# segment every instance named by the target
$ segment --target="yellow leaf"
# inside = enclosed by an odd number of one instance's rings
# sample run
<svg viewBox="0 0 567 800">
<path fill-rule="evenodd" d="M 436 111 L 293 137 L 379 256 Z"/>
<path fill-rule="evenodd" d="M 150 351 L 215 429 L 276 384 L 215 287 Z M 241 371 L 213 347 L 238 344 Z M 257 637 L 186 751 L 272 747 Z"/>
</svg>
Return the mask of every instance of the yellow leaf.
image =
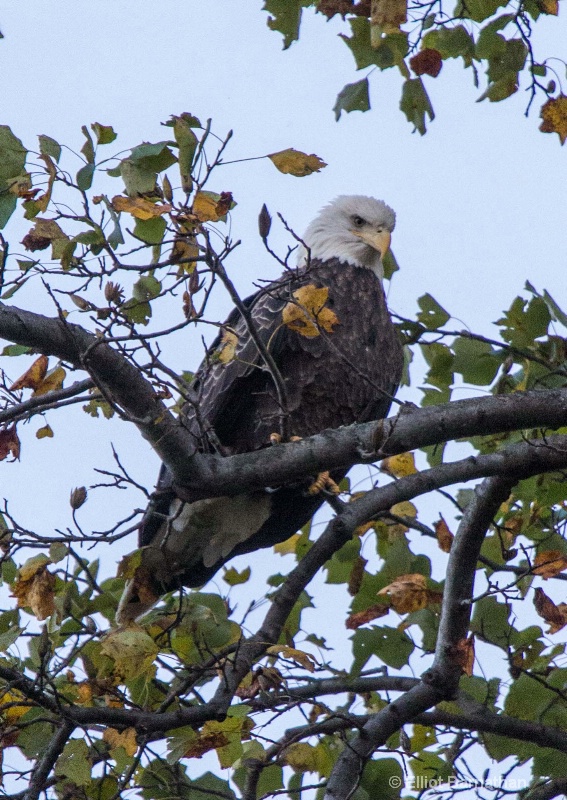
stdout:
<svg viewBox="0 0 567 800">
<path fill-rule="evenodd" d="M 390 510 L 392 514 L 398 516 L 416 518 L 417 516 L 417 509 L 411 502 L 407 501 L 403 501 L 399 503 L 392 506 Z"/>
<path fill-rule="evenodd" d="M 567 138 L 567 96 L 562 94 L 555 98 L 551 98 L 541 107 L 540 116 L 543 120 L 540 126 L 540 131 L 552 133 L 554 132 L 558 134 L 563 146 Z"/>
<path fill-rule="evenodd" d="M 119 195 L 112 198 L 112 205 L 115 210 L 119 212 L 124 211 L 141 220 L 147 220 L 161 216 L 171 211 L 173 207 L 169 204 L 157 204 L 150 201 L 145 198 L 139 197 L 132 198 Z"/>
<path fill-rule="evenodd" d="M 308 338 L 313 338 L 320 335 L 321 329 L 329 333 L 333 333 L 333 327 L 339 323 L 339 319 L 333 311 L 325 306 L 328 298 L 328 287 L 317 288 L 314 284 L 309 284 L 293 292 L 294 301 L 287 303 L 282 312 L 282 321 L 287 327 Z"/>
<path fill-rule="evenodd" d="M 549 15 L 553 15 L 557 16 L 559 11 L 558 0 L 538 0 L 538 6 L 540 10 L 544 13 Z"/>
<path fill-rule="evenodd" d="M 125 750 L 126 754 L 131 757 L 136 754 L 138 747 L 135 728 L 130 727 L 121 732 L 113 728 L 106 728 L 103 734 L 103 740 L 107 742 L 110 746 L 111 751 L 121 747 Z"/>
<path fill-rule="evenodd" d="M 36 438 L 40 439 L 45 438 L 53 438 L 54 434 L 50 426 L 47 424 L 36 431 Z"/>
<path fill-rule="evenodd" d="M 309 155 L 293 148 L 289 148 L 269 155 L 267 156 L 281 173 L 293 175 L 297 177 L 302 177 L 319 171 L 327 165 L 324 161 L 314 154 Z"/>
<path fill-rule="evenodd" d="M 192 212 L 200 222 L 216 222 L 222 219 L 235 204 L 231 192 L 224 192 L 219 195 L 212 192 L 198 191 L 194 199 L 192 206 Z"/>
<path fill-rule="evenodd" d="M 66 372 L 63 367 L 57 366 L 47 374 L 34 391 L 32 396 L 38 396 L 43 395 L 51 391 L 61 389 L 66 376 Z"/>
<path fill-rule="evenodd" d="M 389 457 L 383 460 L 381 466 L 381 470 L 394 477 L 400 478 L 417 473 L 414 456 L 412 452 L 407 452 Z"/>
<path fill-rule="evenodd" d="M 225 330 L 222 336 L 220 347 L 221 348 L 217 351 L 218 359 L 221 363 L 226 364 L 233 360 L 235 358 L 236 350 L 238 343 L 238 337 L 234 332 Z"/>
<path fill-rule="evenodd" d="M 6 723 L 13 725 L 17 723 L 20 718 L 30 710 L 31 705 L 17 705 L 18 701 L 25 702 L 26 700 L 25 696 L 16 690 L 7 690 L 0 693 L 0 715 Z"/>
<path fill-rule="evenodd" d="M 283 758 L 286 763 L 298 772 L 316 772 L 324 776 L 328 775 L 332 766 L 332 761 L 328 751 L 324 746 L 319 745 L 315 746 L 302 742 L 296 742 L 288 746 L 284 751 Z"/>
<path fill-rule="evenodd" d="M 407 4 L 406 0 L 371 0 L 371 25 L 377 25 L 384 34 L 400 33 L 400 25 L 407 21 Z"/>
<path fill-rule="evenodd" d="M 195 242 L 194 237 L 182 236 L 176 236 L 169 259 L 174 263 L 182 262 L 181 265 L 183 272 L 190 274 L 195 270 L 197 263 L 195 259 L 199 256 L 199 248 Z"/>
<path fill-rule="evenodd" d="M 269 647 L 266 652 L 271 655 L 277 655 L 283 658 L 295 661 L 310 672 L 314 672 L 316 662 L 311 655 L 303 651 L 284 645 L 274 645 Z"/>
<path fill-rule="evenodd" d="M 294 554 L 296 551 L 296 547 L 297 543 L 301 536 L 301 533 L 296 533 L 286 540 L 274 546 L 274 551 L 281 555 Z"/>
<path fill-rule="evenodd" d="M 536 556 L 533 573 L 539 575 L 545 579 L 554 577 L 567 568 L 567 556 L 556 550 L 539 552 Z"/>
<path fill-rule="evenodd" d="M 158 649 L 153 639 L 139 626 L 134 623 L 129 623 L 127 627 L 111 632 L 103 641 L 101 651 L 115 662 L 115 674 L 127 681 L 145 675 L 152 675 L 154 670 L 153 663 L 158 653 Z"/>
<path fill-rule="evenodd" d="M 48 357 L 42 354 L 38 359 L 36 359 L 27 371 L 14 382 L 10 388 L 11 391 L 13 391 L 25 388 L 37 389 L 43 380 L 46 374 L 48 365 Z"/>
</svg>

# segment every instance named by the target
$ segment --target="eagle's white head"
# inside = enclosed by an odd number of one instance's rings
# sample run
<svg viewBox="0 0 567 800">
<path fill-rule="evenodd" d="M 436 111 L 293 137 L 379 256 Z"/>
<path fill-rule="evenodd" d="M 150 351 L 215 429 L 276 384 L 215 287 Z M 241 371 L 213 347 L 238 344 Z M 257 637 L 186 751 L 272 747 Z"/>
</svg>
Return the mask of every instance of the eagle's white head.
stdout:
<svg viewBox="0 0 567 800">
<path fill-rule="evenodd" d="M 336 198 L 322 209 L 319 214 L 310 224 L 304 234 L 303 240 L 310 253 L 311 259 L 327 260 L 337 258 L 352 265 L 371 269 L 379 278 L 383 277 L 382 259 L 389 248 L 391 235 L 395 225 L 395 212 L 381 200 L 361 195 L 344 195 Z M 307 261 L 306 247 L 300 246 L 298 256 L 298 264 L 302 265 Z"/>
</svg>

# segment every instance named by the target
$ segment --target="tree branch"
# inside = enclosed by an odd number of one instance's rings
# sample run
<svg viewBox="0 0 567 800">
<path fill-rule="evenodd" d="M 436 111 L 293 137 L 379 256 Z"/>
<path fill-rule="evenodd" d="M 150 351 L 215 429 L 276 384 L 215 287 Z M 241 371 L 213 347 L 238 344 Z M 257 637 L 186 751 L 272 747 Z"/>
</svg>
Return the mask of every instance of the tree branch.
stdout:
<svg viewBox="0 0 567 800">
<path fill-rule="evenodd" d="M 4 424 L 13 420 L 22 418 L 30 412 L 37 411 L 41 412 L 45 406 L 51 406 L 69 398 L 73 398 L 92 388 L 95 383 L 89 378 L 84 380 L 73 383 L 71 386 L 57 390 L 51 391 L 46 394 L 35 397 L 31 397 L 29 400 L 18 403 L 8 408 L 0 413 L 0 424 Z"/>
<path fill-rule="evenodd" d="M 42 792 L 45 791 L 46 781 L 54 765 L 65 746 L 74 729 L 74 725 L 64 721 L 47 745 L 42 757 L 37 761 L 31 776 L 29 787 L 24 795 L 24 800 L 37 800 Z"/>
</svg>

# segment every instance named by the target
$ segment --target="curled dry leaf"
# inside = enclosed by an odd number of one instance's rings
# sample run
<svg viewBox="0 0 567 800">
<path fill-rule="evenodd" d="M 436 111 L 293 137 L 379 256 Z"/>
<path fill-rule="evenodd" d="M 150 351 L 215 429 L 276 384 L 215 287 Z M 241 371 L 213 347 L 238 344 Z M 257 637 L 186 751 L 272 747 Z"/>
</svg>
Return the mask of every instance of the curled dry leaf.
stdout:
<svg viewBox="0 0 567 800">
<path fill-rule="evenodd" d="M 339 319 L 333 311 L 325 306 L 329 292 L 328 287 L 317 287 L 311 283 L 293 292 L 294 301 L 287 303 L 282 312 L 282 320 L 285 325 L 292 330 L 307 338 L 313 338 L 319 336 L 322 330 L 331 334 L 335 325 L 339 324 Z"/>
<path fill-rule="evenodd" d="M 567 623 L 567 604 L 562 603 L 558 606 L 544 593 L 542 589 L 536 588 L 534 596 L 534 605 L 537 613 L 541 617 L 550 625 L 548 633 L 552 634 L 557 632 L 563 628 Z"/>
<path fill-rule="evenodd" d="M 11 455 L 13 459 L 18 459 L 20 454 L 20 442 L 17 435 L 16 424 L 11 425 L 0 429 L 0 460 L 4 460 Z"/>
<path fill-rule="evenodd" d="M 450 552 L 454 536 L 450 530 L 444 518 L 440 514 L 440 519 L 434 523 L 434 527 L 439 547 L 443 552 L 448 553 Z"/>
<path fill-rule="evenodd" d="M 58 366 L 46 374 L 44 378 L 33 392 L 34 397 L 46 394 L 51 391 L 57 390 L 62 388 L 64 380 L 66 376 L 66 372 L 63 367 Z"/>
<path fill-rule="evenodd" d="M 318 172 L 328 164 L 314 154 L 309 155 L 293 148 L 290 148 L 274 153 L 267 155 L 280 172 L 298 177 L 304 177 L 314 172 Z"/>
<path fill-rule="evenodd" d="M 347 629 L 356 630 L 361 626 L 375 619 L 379 618 L 388 614 L 390 609 L 386 604 L 376 604 L 363 611 L 351 614 L 347 619 L 345 624 Z"/>
<path fill-rule="evenodd" d="M 554 577 L 567 568 L 567 556 L 557 550 L 539 552 L 536 556 L 532 572 L 546 579 Z"/>
<path fill-rule="evenodd" d="M 426 578 L 422 575 L 417 573 L 399 576 L 396 580 L 378 592 L 378 596 L 387 596 L 390 600 L 391 606 L 400 614 L 410 613 L 424 608 L 433 603 L 438 603 L 441 598 L 440 593 L 432 591 L 427 588 Z"/>
<path fill-rule="evenodd" d="M 36 390 L 42 382 L 47 372 L 48 364 L 48 356 L 42 355 L 34 361 L 28 370 L 15 381 L 10 388 L 10 392 L 26 388 L 30 388 Z"/>
<path fill-rule="evenodd" d="M 558 134 L 562 145 L 564 144 L 567 138 L 567 96 L 562 94 L 555 98 L 551 98 L 541 107 L 540 116 L 543 120 L 540 126 L 540 131 L 545 132 Z"/>
<path fill-rule="evenodd" d="M 172 210 L 171 204 L 160 204 L 154 203 L 142 197 L 127 197 L 120 195 L 116 195 L 112 200 L 112 206 L 116 211 L 129 213 L 134 217 L 141 220 L 147 220 L 164 215 Z"/>
<path fill-rule="evenodd" d="M 419 76 L 426 74 L 432 77 L 437 77 L 442 67 L 442 57 L 440 52 L 435 49 L 429 48 L 424 48 L 409 60 L 410 66 L 414 73 Z"/>
<path fill-rule="evenodd" d="M 17 607 L 22 608 L 29 608 L 38 620 L 44 620 L 55 612 L 54 598 L 55 576 L 47 570 L 47 565 L 52 562 L 46 555 L 40 555 L 31 558 L 21 567 L 12 589 L 12 594 L 17 600 Z"/>
<path fill-rule="evenodd" d="M 466 675 L 471 676 L 473 673 L 475 654 L 474 645 L 474 635 L 471 634 L 468 638 L 463 638 L 453 647 L 451 654 L 451 660 L 460 667 Z"/>
<path fill-rule="evenodd" d="M 233 360 L 236 354 L 236 350 L 238 343 L 238 337 L 233 331 L 225 330 L 222 336 L 219 350 L 217 351 L 218 359 L 221 363 L 226 364 Z"/>
<path fill-rule="evenodd" d="M 316 662 L 310 654 L 292 647 L 284 645 L 273 645 L 268 648 L 266 652 L 270 655 L 279 656 L 285 659 L 294 661 L 310 672 L 314 672 Z"/>
</svg>

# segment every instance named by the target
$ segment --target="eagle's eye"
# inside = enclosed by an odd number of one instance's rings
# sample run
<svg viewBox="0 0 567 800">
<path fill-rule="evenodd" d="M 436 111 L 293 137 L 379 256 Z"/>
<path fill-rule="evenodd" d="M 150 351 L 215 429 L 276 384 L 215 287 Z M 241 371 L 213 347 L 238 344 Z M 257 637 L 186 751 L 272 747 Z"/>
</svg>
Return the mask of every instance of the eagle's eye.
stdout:
<svg viewBox="0 0 567 800">
<path fill-rule="evenodd" d="M 353 218 L 353 222 L 356 227 L 362 227 L 365 223 L 366 222 L 362 217 L 358 216 L 354 216 Z"/>
</svg>

